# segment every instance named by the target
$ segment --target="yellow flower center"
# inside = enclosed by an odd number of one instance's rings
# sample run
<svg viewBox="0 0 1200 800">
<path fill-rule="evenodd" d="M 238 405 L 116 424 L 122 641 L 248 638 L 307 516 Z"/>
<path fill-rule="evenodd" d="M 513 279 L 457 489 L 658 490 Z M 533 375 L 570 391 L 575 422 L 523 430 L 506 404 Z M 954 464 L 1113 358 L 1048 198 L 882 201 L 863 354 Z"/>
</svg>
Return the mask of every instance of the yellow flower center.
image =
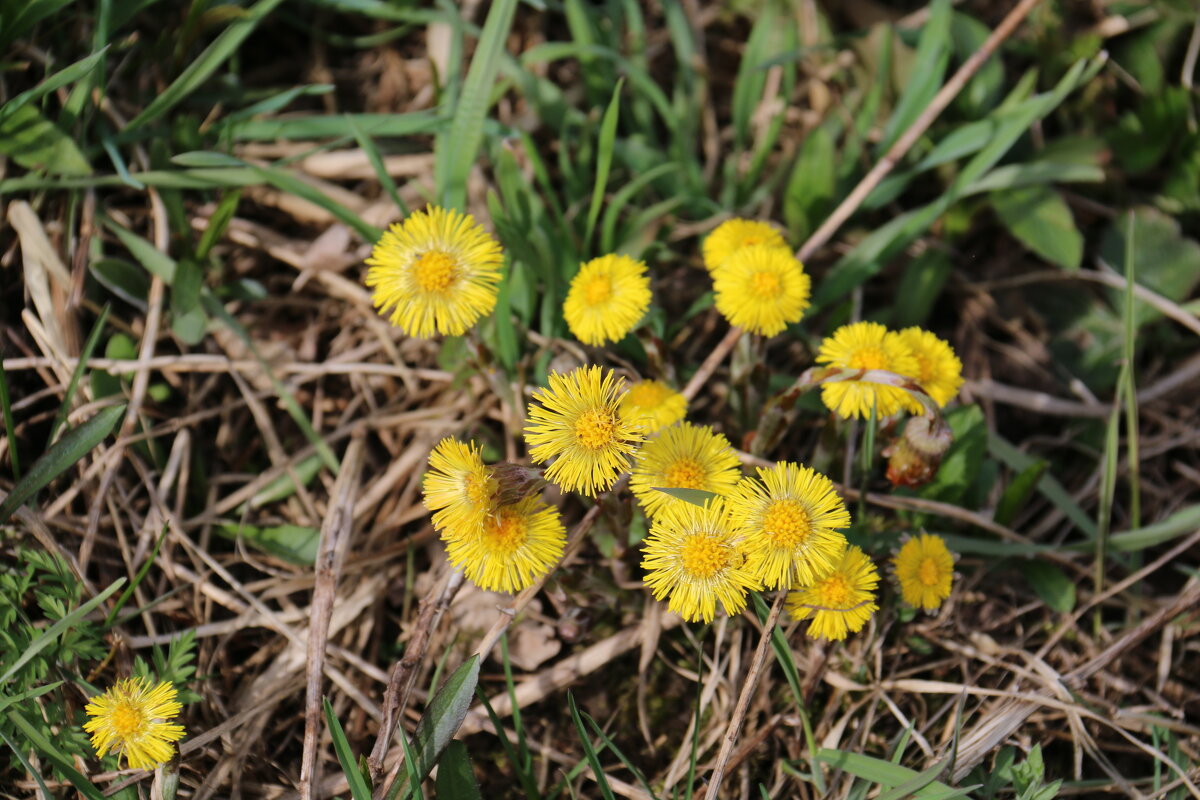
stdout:
<svg viewBox="0 0 1200 800">
<path fill-rule="evenodd" d="M 119 739 L 128 740 L 141 734 L 143 728 L 147 720 L 142 710 L 132 703 L 127 701 L 119 701 L 113 707 L 109 717 L 109 722 L 114 732 Z"/>
<path fill-rule="evenodd" d="M 585 301 L 589 305 L 597 305 L 605 302 L 611 297 L 612 291 L 612 283 L 608 275 L 597 275 L 589 280 L 584 288 Z"/>
<path fill-rule="evenodd" d="M 843 609 L 850 606 L 851 590 L 845 578 L 841 573 L 835 573 L 820 584 L 818 592 L 820 599 L 820 605 L 830 609 Z"/>
<path fill-rule="evenodd" d="M 850 358 L 849 363 L 850 368 L 867 370 L 878 369 L 887 369 L 889 362 L 886 356 L 879 347 L 867 346 L 856 350 Z"/>
<path fill-rule="evenodd" d="M 769 505 L 763 518 L 763 531 L 777 548 L 793 548 L 805 541 L 812 531 L 809 514 L 800 504 L 793 500 L 776 500 Z"/>
<path fill-rule="evenodd" d="M 487 477 L 476 473 L 472 473 L 467 476 L 465 482 L 465 492 L 468 502 L 474 506 L 480 506 L 485 504 L 490 498 L 491 493 Z"/>
<path fill-rule="evenodd" d="M 925 586 L 931 587 L 939 584 L 940 574 L 940 570 L 936 560 L 931 557 L 927 557 L 921 561 L 917 571 L 917 579 Z"/>
<path fill-rule="evenodd" d="M 648 382 L 644 382 L 632 387 L 627 396 L 627 403 L 642 409 L 651 409 L 661 404 L 666 398 L 668 390 L 660 384 Z"/>
<path fill-rule="evenodd" d="M 447 253 L 436 250 L 432 250 L 419 255 L 412 268 L 414 279 L 421 290 L 432 292 L 445 292 L 453 283 L 456 277 L 456 260 Z"/>
<path fill-rule="evenodd" d="M 778 276 L 775 273 L 767 271 L 758 271 L 751 276 L 750 285 L 750 289 L 755 296 L 761 299 L 765 299 L 774 297 L 779 293 L 781 286 Z"/>
<path fill-rule="evenodd" d="M 680 549 L 680 556 L 683 569 L 691 576 L 697 578 L 710 578 L 730 565 L 730 548 L 720 539 L 709 534 L 699 533 L 688 536 L 682 543 Z"/>
<path fill-rule="evenodd" d="M 527 519 L 524 515 L 510 511 L 502 510 L 488 519 L 486 527 L 486 537 L 493 553 L 500 555 L 509 556 L 515 553 L 526 541 L 528 533 Z"/>
<path fill-rule="evenodd" d="M 741 247 L 748 247 L 764 243 L 764 239 L 760 236 L 756 235 L 747 235 L 742 238 Z"/>
<path fill-rule="evenodd" d="M 935 376 L 935 372 L 934 365 L 932 361 L 920 355 L 915 356 L 918 366 L 916 376 L 919 384 L 923 385 L 932 380 Z"/>
<path fill-rule="evenodd" d="M 618 424 L 617 418 L 607 411 L 600 409 L 595 409 L 582 413 L 575 424 L 575 432 L 578 443 L 587 449 L 598 450 L 609 445 L 615 440 Z"/>
<path fill-rule="evenodd" d="M 701 489 L 704 485 L 706 472 L 698 462 L 689 458 L 683 458 L 674 462 L 665 470 L 664 477 L 669 487 L 676 488 Z"/>
</svg>

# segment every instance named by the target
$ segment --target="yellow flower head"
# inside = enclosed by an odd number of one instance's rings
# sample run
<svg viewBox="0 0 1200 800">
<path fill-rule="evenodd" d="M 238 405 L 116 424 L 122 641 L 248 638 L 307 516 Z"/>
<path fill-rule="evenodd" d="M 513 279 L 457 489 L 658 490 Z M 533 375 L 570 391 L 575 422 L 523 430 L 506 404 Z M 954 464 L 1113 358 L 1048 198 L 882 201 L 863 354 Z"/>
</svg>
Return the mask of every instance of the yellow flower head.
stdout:
<svg viewBox="0 0 1200 800">
<path fill-rule="evenodd" d="M 736 250 L 713 272 L 716 307 L 730 324 L 760 335 L 771 336 L 783 331 L 788 324 L 800 321 L 809 303 L 811 281 L 800 263 L 789 250 L 765 245 L 754 245 Z"/>
<path fill-rule="evenodd" d="M 858 370 L 884 370 L 907 376 L 915 375 L 918 367 L 917 360 L 898 333 L 889 331 L 882 325 L 872 322 L 860 322 L 842 326 L 822 341 L 816 361 L 834 367 Z M 822 383 L 821 390 L 825 405 L 843 418 L 855 417 L 870 418 L 872 406 L 877 406 L 877 418 L 893 415 L 909 402 L 909 393 L 897 387 L 854 380 Z"/>
<path fill-rule="evenodd" d="M 148 679 L 130 678 L 119 681 L 103 693 L 90 699 L 84 710 L 91 719 L 82 726 L 91 736 L 91 743 L 100 758 L 110 752 L 125 757 L 129 767 L 136 769 L 151 769 L 169 760 L 174 752 L 171 743 L 180 739 L 186 734 L 182 725 L 168 723 L 163 720 L 179 715 L 182 707 L 176 699 L 176 690 L 170 682 L 161 682 L 152 688 Z"/>
<path fill-rule="evenodd" d="M 452 565 L 462 569 L 466 577 L 485 590 L 515 593 L 531 585 L 536 579 L 549 572 L 561 559 L 565 545 L 565 532 L 558 510 L 530 496 L 514 504 L 500 506 L 486 518 L 479 532 L 447 541 L 447 556 Z"/>
<path fill-rule="evenodd" d="M 445 438 L 436 445 L 429 457 L 430 470 L 423 477 L 424 501 L 427 508 L 434 512 L 432 519 L 434 527 L 442 533 L 443 538 L 451 539 L 477 531 L 482 525 L 491 507 L 497 484 L 488 467 L 484 465 L 479 447 L 473 443 L 465 444 L 453 438 Z"/>
<path fill-rule="evenodd" d="M 631 422 L 641 424 L 644 432 L 654 433 L 683 419 L 687 410 L 687 402 L 683 395 L 673 390 L 665 383 L 655 380 L 643 380 L 631 385 L 620 402 L 620 414 Z"/>
<path fill-rule="evenodd" d="M 789 250 L 788 245 L 780 232 L 767 223 L 739 218 L 734 218 L 724 222 L 711 232 L 703 242 L 702 251 L 705 267 L 712 275 L 735 252 L 745 247 L 760 245 Z"/>
<path fill-rule="evenodd" d="M 913 606 L 930 611 L 936 610 L 950 594 L 953 578 L 953 558 L 943 539 L 937 535 L 921 534 L 908 540 L 893 560 L 895 573 L 900 585 L 903 600 Z"/>
<path fill-rule="evenodd" d="M 834 569 L 841 558 L 846 545 L 845 537 L 836 530 L 850 525 L 850 517 L 830 480 L 810 468 L 787 462 L 780 462 L 770 469 L 758 468 L 759 480 L 744 477 L 727 498 L 730 523 L 746 540 L 750 568 L 766 587 L 789 589 L 798 585 L 811 585 Z"/>
<path fill-rule="evenodd" d="M 432 206 L 425 211 L 417 211 L 385 232 L 366 262 L 370 266 L 365 284 L 374 289 L 373 302 L 382 313 L 387 311 L 390 321 L 412 336 L 429 337 L 435 333 L 457 335 L 465 333 L 480 317 L 493 309 L 497 297 L 502 251 L 497 241 L 475 222 L 472 216 Z"/>
<path fill-rule="evenodd" d="M 789 593 L 786 606 L 793 619 L 800 620 L 813 617 L 807 633 L 809 637 L 836 640 L 843 640 L 849 632 L 858 632 L 877 609 L 874 590 L 879 580 L 877 569 L 869 557 L 857 546 L 849 546 L 835 570 L 811 585 Z"/>
<path fill-rule="evenodd" d="M 651 299 L 650 282 L 646 272 L 646 265 L 625 255 L 609 254 L 585 263 L 573 279 L 563 307 L 564 316 L 573 334 L 583 343 L 595 346 L 611 341 L 618 341 L 631 331 L 648 310 Z"/>
<path fill-rule="evenodd" d="M 668 607 L 688 621 L 712 622 L 718 600 L 728 615 L 736 615 L 745 608 L 747 592 L 761 588 L 753 572 L 747 569 L 745 550 L 727 526 L 721 501 L 717 500 L 704 507 L 686 503 L 670 508 L 656 518 L 644 543 L 643 569 L 647 572 L 643 580 L 656 599 L 668 598 Z"/>
<path fill-rule="evenodd" d="M 536 389 L 529 407 L 525 435 L 531 457 L 536 464 L 558 457 L 547 469 L 545 477 L 565 491 L 578 491 L 589 496 L 612 487 L 620 474 L 630 469 L 632 455 L 643 438 L 640 426 L 622 417 L 619 412 L 624 379 L 598 366 L 578 368 L 567 374 L 550 373 L 549 387 Z"/>
<path fill-rule="evenodd" d="M 741 477 L 739 460 L 725 436 L 713 432 L 712 428 L 684 422 L 666 429 L 660 436 L 648 441 L 638 453 L 629 483 L 631 491 L 640 501 L 648 516 L 654 517 L 666 509 L 691 504 L 660 491 L 657 487 L 695 489 L 713 492 L 721 496 L 728 495 Z"/>
<path fill-rule="evenodd" d="M 918 383 L 940 407 L 944 407 L 958 392 L 963 383 L 961 362 L 949 344 L 931 332 L 915 327 L 910 327 L 899 332 L 899 337 L 912 353 L 917 363 L 917 369 L 912 373 L 906 373 Z M 919 402 L 906 393 L 906 405 L 913 414 L 921 414 L 924 410 Z"/>
</svg>

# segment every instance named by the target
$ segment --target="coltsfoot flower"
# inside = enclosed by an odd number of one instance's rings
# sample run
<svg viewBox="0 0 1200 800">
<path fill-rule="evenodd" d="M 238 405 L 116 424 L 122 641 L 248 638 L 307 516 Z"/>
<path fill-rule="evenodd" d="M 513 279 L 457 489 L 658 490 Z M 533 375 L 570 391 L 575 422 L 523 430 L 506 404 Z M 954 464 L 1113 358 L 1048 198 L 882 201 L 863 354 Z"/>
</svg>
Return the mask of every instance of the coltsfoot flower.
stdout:
<svg viewBox="0 0 1200 800">
<path fill-rule="evenodd" d="M 372 298 L 375 306 L 410 336 L 429 337 L 435 334 L 462 335 L 483 315 L 491 312 L 496 301 L 503 257 L 500 244 L 468 215 L 434 206 L 418 211 L 385 232 L 366 261 L 370 267 L 365 283 L 374 289 Z"/>
<path fill-rule="evenodd" d="M 705 490 L 725 497 L 741 478 L 740 461 L 726 438 L 709 427 L 684 422 L 666 429 L 657 437 L 647 442 L 638 453 L 629 483 L 631 491 L 640 501 L 648 516 L 653 517 L 668 508 L 677 508 L 688 503 L 658 490 L 658 488 L 679 488 Z"/>
<path fill-rule="evenodd" d="M 563 307 L 564 316 L 573 334 L 584 344 L 596 346 L 621 339 L 632 330 L 648 310 L 651 299 L 650 283 L 644 263 L 625 255 L 609 254 L 584 263 L 573 279 Z"/>
<path fill-rule="evenodd" d="M 749 246 L 764 245 L 789 251 L 788 245 L 781 233 L 768 223 L 740 218 L 733 218 L 722 223 L 705 238 L 702 247 L 704 265 L 711 275 L 735 252 Z"/>
<path fill-rule="evenodd" d="M 727 526 L 721 501 L 716 499 L 703 508 L 687 502 L 667 510 L 656 518 L 644 543 L 643 569 L 648 571 L 643 580 L 658 601 L 667 598 L 669 609 L 681 615 L 685 620 L 711 622 L 714 618 L 718 601 L 728 616 L 736 615 L 745 608 L 748 591 L 761 589 L 756 576 L 746 567 L 746 550 Z"/>
<path fill-rule="evenodd" d="M 857 370 L 885 370 L 904 376 L 913 376 L 918 370 L 918 362 L 900 335 L 875 322 L 859 322 L 842 326 L 822 341 L 816 361 L 834 367 Z M 877 408 L 877 418 L 893 415 L 909 402 L 909 393 L 898 387 L 856 380 L 825 382 L 821 387 L 822 399 L 826 406 L 843 418 L 855 417 L 870 418 L 872 406 Z"/>
<path fill-rule="evenodd" d="M 556 458 L 546 471 L 546 479 L 555 483 L 565 491 L 578 491 L 589 496 L 611 487 L 620 475 L 630 469 L 632 456 L 643 437 L 640 426 L 620 416 L 619 406 L 624 390 L 624 379 L 598 366 L 580 367 L 567 374 L 550 373 L 549 386 L 534 390 L 524 434 L 534 463 L 543 463 Z"/>
<path fill-rule="evenodd" d="M 423 477 L 424 503 L 433 512 L 432 523 L 446 540 L 477 532 L 491 508 L 492 499 L 497 490 L 497 483 L 488 467 L 484 465 L 479 447 L 473 443 L 465 444 L 453 438 L 445 438 L 434 447 L 429 458 L 430 469 Z"/>
<path fill-rule="evenodd" d="M 899 338 L 909 349 L 917 364 L 916 371 L 906 374 L 913 378 L 941 408 L 956 396 L 963 383 L 962 364 L 949 344 L 931 332 L 915 326 L 899 331 Z M 906 406 L 913 414 L 922 414 L 924 410 L 920 402 L 906 393 Z"/>
<path fill-rule="evenodd" d="M 645 433 L 654 433 L 683 419 L 687 410 L 687 401 L 683 396 L 661 381 L 653 380 L 642 380 L 631 385 L 621 401 L 620 410 L 621 415 L 631 422 L 641 424 Z"/>
<path fill-rule="evenodd" d="M 91 736 L 91 743 L 100 758 L 111 752 L 124 757 L 129 767 L 136 769 L 151 769 L 169 760 L 174 750 L 172 743 L 185 736 L 184 726 L 164 721 L 180 714 L 182 706 L 176 699 L 176 690 L 170 682 L 161 682 L 151 688 L 150 682 L 142 678 L 121 679 L 105 692 L 90 699 L 84 710 L 91 719 L 82 726 Z"/>
<path fill-rule="evenodd" d="M 792 592 L 787 596 L 786 607 L 793 619 L 800 620 L 812 617 L 807 633 L 808 637 L 842 641 L 849 632 L 859 632 L 878 608 L 874 592 L 879 580 L 877 569 L 869 557 L 858 546 L 849 546 L 834 570 L 811 585 Z"/>
<path fill-rule="evenodd" d="M 565 545 L 565 531 L 558 510 L 533 496 L 516 503 L 497 507 L 486 517 L 482 526 L 475 534 L 460 536 L 447 542 L 446 547 L 449 562 L 462 570 L 467 578 L 484 590 L 515 593 L 533 584 L 536 579 L 549 572 L 561 559 Z"/>
<path fill-rule="evenodd" d="M 908 540 L 902 547 L 893 561 L 895 573 L 900 585 L 903 600 L 913 606 L 934 612 L 950 594 L 953 580 L 953 558 L 942 537 L 922 533 Z"/>
<path fill-rule="evenodd" d="M 771 336 L 783 331 L 789 323 L 799 322 L 809 304 L 811 281 L 798 259 L 787 249 L 758 244 L 735 250 L 713 273 L 716 308 L 730 323 L 755 334 Z"/>
<path fill-rule="evenodd" d="M 745 537 L 749 561 L 748 566 L 766 587 L 788 589 L 798 586 L 811 585 L 833 570 L 841 559 L 846 546 L 846 539 L 837 529 L 849 526 L 850 516 L 830 480 L 810 468 L 787 462 L 780 462 L 770 469 L 758 468 L 759 479 L 748 477 L 741 480 L 727 498 L 730 523 L 737 533 Z"/>
</svg>

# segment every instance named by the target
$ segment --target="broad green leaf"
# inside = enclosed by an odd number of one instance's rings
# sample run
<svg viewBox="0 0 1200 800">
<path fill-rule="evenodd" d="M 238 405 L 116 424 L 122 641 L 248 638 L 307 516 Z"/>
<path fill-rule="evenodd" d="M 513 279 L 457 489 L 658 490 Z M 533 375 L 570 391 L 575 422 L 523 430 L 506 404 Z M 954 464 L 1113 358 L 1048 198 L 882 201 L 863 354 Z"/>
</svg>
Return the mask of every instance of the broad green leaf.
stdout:
<svg viewBox="0 0 1200 800">
<path fill-rule="evenodd" d="M 893 323 L 896 328 L 924 325 L 934 305 L 940 295 L 945 282 L 953 268 L 950 258 L 944 250 L 937 248 L 929 248 L 919 255 L 906 267 L 897 291 L 896 301 L 893 306 L 894 312 Z"/>
<path fill-rule="evenodd" d="M 1135 281 L 1174 302 L 1181 302 L 1189 298 L 1200 282 L 1200 242 L 1182 235 L 1179 220 L 1150 207 L 1139 207 L 1133 211 L 1135 227 L 1133 262 L 1136 266 Z M 1124 276 L 1126 269 L 1127 224 L 1123 217 L 1114 221 L 1102 238 L 1100 249 L 1101 259 Z M 1145 302 L 1134 298 L 1134 326 L 1138 327 L 1161 317 L 1161 313 Z M 1109 292 L 1113 307 L 1122 308 L 1124 290 L 1114 289 Z"/>
<path fill-rule="evenodd" d="M 834 136 L 831 131 L 832 123 L 825 123 L 812 130 L 804 140 L 794 165 L 785 190 L 783 202 L 783 213 L 790 237 L 795 241 L 805 239 L 817 226 L 832 205 L 837 180 Z"/>
<path fill-rule="evenodd" d="M 712 500 L 720 496 L 713 492 L 698 489 L 678 488 L 654 487 L 658 491 L 662 492 L 680 500 L 699 506 L 704 507 Z"/>
<path fill-rule="evenodd" d="M 1053 263 L 1071 270 L 1079 269 L 1083 251 L 1083 237 L 1076 227 L 1072 213 L 1060 193 L 1044 186 L 996 192 L 991 196 L 991 202 L 999 217 L 1011 233 L 1034 252 Z"/>
<path fill-rule="evenodd" d="M 1005 489 L 997 505 L 994 518 L 997 523 L 1007 526 L 1028 501 L 1029 497 L 1038 484 L 1048 465 L 1045 460 L 1037 460 L 1022 470 Z"/>
<path fill-rule="evenodd" d="M 107 226 L 145 269 L 152 274 L 161 278 L 166 285 L 170 286 L 175 279 L 176 263 L 171 257 L 161 251 L 145 239 L 120 225 L 114 221 L 106 219 Z"/>
<path fill-rule="evenodd" d="M 452 741 L 438 763 L 438 773 L 436 781 L 436 795 L 439 800 L 482 800 L 480 790 L 476 781 L 466 746 L 462 741 Z"/>
<path fill-rule="evenodd" d="M 322 702 L 328 730 L 338 759 L 348 784 L 353 800 L 371 800 L 372 794 L 364 776 L 359 770 L 351 748 L 343 729 L 327 697 L 323 697 Z"/>
<path fill-rule="evenodd" d="M 987 428 L 981 409 L 976 405 L 958 407 L 945 416 L 954 434 L 954 440 L 933 481 L 920 489 L 921 496 L 957 503 L 972 485 L 980 471 L 987 449 Z"/>
<path fill-rule="evenodd" d="M 72 139 L 51 121 L 42 116 L 35 105 L 24 105 L 0 121 L 0 156 L 8 156 L 18 164 L 31 170 L 42 169 L 54 175 L 83 176 L 92 174 L 91 165 Z"/>
<path fill-rule="evenodd" d="M 294 564 L 310 567 L 315 561 L 320 536 L 320 532 L 315 528 L 291 524 L 263 527 L 248 525 L 226 524 L 218 526 L 217 531 L 226 538 L 244 541 L 263 551 Z"/>
<path fill-rule="evenodd" d="M 942 85 L 949 59 L 952 45 L 950 26 L 952 6 L 949 0 L 935 0 L 930 6 L 930 15 L 921 33 L 914 62 L 908 72 L 903 91 L 884 129 L 882 138 L 876 151 L 881 154 L 886 152 L 929 104 Z"/>
<path fill-rule="evenodd" d="M 596 159 L 596 173 L 586 225 L 584 240 L 584 251 L 589 247 L 594 229 L 600 213 L 611 167 L 620 107 L 620 94 L 623 84 L 623 80 L 618 80 L 613 90 L 611 99 L 601 122 Z"/>
<path fill-rule="evenodd" d="M 119 298 L 143 311 L 146 310 L 150 282 L 145 270 L 123 259 L 107 258 L 90 261 L 87 269 L 99 283 Z"/>
<path fill-rule="evenodd" d="M 1039 560 L 1020 561 L 1021 570 L 1037 594 L 1049 608 L 1060 613 L 1069 613 L 1074 609 L 1076 601 L 1075 583 L 1061 569 L 1046 561 Z"/>
</svg>

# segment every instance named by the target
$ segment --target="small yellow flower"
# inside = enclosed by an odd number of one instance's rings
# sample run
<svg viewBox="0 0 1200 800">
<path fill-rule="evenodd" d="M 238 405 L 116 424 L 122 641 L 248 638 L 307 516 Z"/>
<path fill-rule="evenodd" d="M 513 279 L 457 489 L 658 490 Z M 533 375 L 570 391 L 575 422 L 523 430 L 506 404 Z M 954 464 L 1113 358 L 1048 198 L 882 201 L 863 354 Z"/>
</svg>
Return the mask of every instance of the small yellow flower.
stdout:
<svg viewBox="0 0 1200 800">
<path fill-rule="evenodd" d="M 589 496 L 612 487 L 621 473 L 630 470 L 632 455 L 643 438 L 640 426 L 623 418 L 618 411 L 625 380 L 598 366 L 582 367 L 564 375 L 553 372 L 549 377 L 549 387 L 534 390 L 524 434 L 534 463 L 543 463 L 558 457 L 547 469 L 545 477 L 565 491 L 578 491 Z"/>
<path fill-rule="evenodd" d="M 764 245 L 754 245 L 736 250 L 713 272 L 716 307 L 731 325 L 743 328 L 755 334 L 770 336 L 783 331 L 789 323 L 799 322 L 809 304 L 811 280 L 790 250 Z"/>
<path fill-rule="evenodd" d="M 955 397 L 963 383 L 961 362 L 949 344 L 931 332 L 915 327 L 910 327 L 899 332 L 900 339 L 909 348 L 917 363 L 917 369 L 908 375 L 916 380 L 940 408 Z M 906 405 L 913 414 L 923 413 L 924 409 L 916 399 L 906 394 Z"/>
<path fill-rule="evenodd" d="M 163 720 L 179 715 L 182 707 L 176 699 L 176 690 L 170 682 L 161 682 L 152 688 L 148 679 L 130 678 L 119 681 L 103 693 L 90 699 L 84 710 L 91 719 L 82 726 L 91 736 L 91 743 L 100 758 L 111 752 L 125 758 L 129 767 L 136 769 L 151 769 L 170 760 L 174 748 L 170 743 L 180 739 L 186 734 L 182 725 L 168 723 Z"/>
<path fill-rule="evenodd" d="M 536 579 L 549 572 L 561 559 L 565 545 L 565 532 L 558 510 L 532 496 L 510 505 L 501 506 L 485 519 L 483 526 L 475 534 L 462 536 L 447 542 L 447 555 L 451 564 L 462 569 L 466 577 L 485 590 L 515 593 L 531 585 Z"/>
<path fill-rule="evenodd" d="M 365 284 L 374 289 L 373 302 L 380 311 L 388 314 L 391 323 L 400 327 L 410 336 L 429 337 L 435 333 L 457 335 L 465 333 L 480 317 L 493 309 L 496 301 L 503 255 L 499 243 L 468 215 L 432 206 L 424 211 L 417 211 L 385 232 L 366 262 L 370 267 Z"/>
<path fill-rule="evenodd" d="M 810 468 L 787 462 L 780 462 L 770 469 L 758 468 L 759 480 L 747 477 L 742 479 L 727 498 L 730 523 L 739 534 L 745 536 L 750 568 L 766 587 L 788 589 L 798 585 L 810 585 L 832 571 L 841 558 L 846 545 L 845 536 L 836 530 L 850 525 L 850 516 L 830 480 Z"/>
<path fill-rule="evenodd" d="M 857 370 L 885 370 L 905 376 L 913 376 L 918 368 L 918 362 L 900 335 L 875 322 L 860 322 L 842 326 L 822 341 L 816 362 L 834 367 Z M 844 380 L 825 383 L 821 385 L 822 399 L 826 406 L 845 419 L 851 417 L 870 418 L 872 406 L 877 406 L 877 419 L 894 414 L 910 401 L 908 393 L 897 387 L 855 380 Z"/>
<path fill-rule="evenodd" d="M 705 266 L 711 275 L 735 252 L 742 248 L 757 245 L 764 245 L 785 250 L 790 249 L 780 232 L 767 223 L 739 218 L 734 218 L 724 222 L 712 231 L 703 242 L 702 251 Z"/>
<path fill-rule="evenodd" d="M 718 499 L 703 507 L 685 503 L 667 510 L 656 518 L 646 539 L 642 568 L 647 571 L 643 580 L 658 601 L 668 597 L 668 607 L 688 621 L 712 622 L 718 600 L 728 615 L 736 615 L 745 608 L 747 592 L 761 588 L 753 573 L 746 566 L 746 552 L 726 524 L 722 503 Z"/>
<path fill-rule="evenodd" d="M 646 272 L 646 265 L 625 255 L 609 254 L 585 263 L 573 279 L 563 307 L 564 316 L 573 334 L 584 344 L 596 346 L 612 341 L 618 341 L 631 331 L 648 310 L 651 299 L 650 282 Z"/>
<path fill-rule="evenodd" d="M 655 380 L 643 380 L 631 385 L 621 401 L 620 412 L 624 418 L 632 422 L 641 424 L 645 433 L 654 433 L 683 419 L 687 410 L 687 402 L 683 395 L 673 390 L 665 383 Z"/>
<path fill-rule="evenodd" d="M 901 587 L 902 599 L 911 605 L 930 611 L 936 610 L 950 594 L 953 580 L 953 558 L 943 539 L 937 535 L 921 534 L 906 541 L 893 561 L 895 573 Z"/>
<path fill-rule="evenodd" d="M 450 539 L 476 532 L 482 525 L 491 507 L 492 498 L 497 489 L 497 484 L 488 467 L 484 465 L 479 447 L 473 443 L 465 444 L 453 438 L 445 438 L 435 446 L 429 457 L 430 470 L 423 475 L 424 502 L 427 508 L 434 512 L 432 519 L 435 529 L 442 531 L 443 538 Z"/>
<path fill-rule="evenodd" d="M 638 453 L 629 483 L 631 491 L 640 501 L 648 516 L 654 517 L 667 508 L 675 508 L 689 503 L 657 490 L 660 488 L 680 488 L 705 490 L 725 497 L 741 478 L 740 461 L 725 437 L 706 426 L 698 426 L 685 422 L 668 428 L 659 436 L 647 442 Z"/>
<path fill-rule="evenodd" d="M 849 546 L 840 562 L 832 572 L 811 585 L 790 593 L 787 600 L 787 608 L 793 619 L 800 620 L 812 617 L 807 633 L 809 637 L 836 640 L 843 640 L 849 632 L 858 632 L 877 609 L 874 590 L 879 580 L 877 569 L 869 557 L 857 546 Z"/>
</svg>

